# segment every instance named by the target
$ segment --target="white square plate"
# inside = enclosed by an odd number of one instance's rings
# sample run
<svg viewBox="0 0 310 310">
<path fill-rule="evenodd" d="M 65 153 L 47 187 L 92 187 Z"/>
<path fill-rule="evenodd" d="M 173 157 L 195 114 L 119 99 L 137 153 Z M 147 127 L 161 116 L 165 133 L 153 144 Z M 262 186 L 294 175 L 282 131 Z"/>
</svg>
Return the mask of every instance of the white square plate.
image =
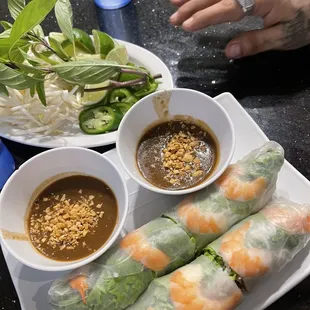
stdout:
<svg viewBox="0 0 310 310">
<path fill-rule="evenodd" d="M 238 310 L 259 310 L 264 309 L 286 293 L 310 274 L 310 243 L 309 245 L 299 253 L 290 264 L 287 265 L 280 273 L 276 273 L 269 277 L 263 279 L 245 299 L 243 303 L 238 308 Z M 53 280 L 63 275 L 63 272 L 57 273 L 41 272 L 27 267 L 18 262 L 3 249 L 4 256 L 20 300 L 21 305 L 23 310 L 48 310 L 50 308 L 47 302 L 47 293 Z M 104 154 L 118 166 L 126 181 L 130 196 L 130 200 L 129 213 L 123 234 L 139 227 L 173 206 L 181 199 L 181 197 L 165 196 L 151 192 L 142 188 L 136 183 L 128 177 L 122 168 L 115 150 L 113 150 Z M 268 139 L 262 131 L 232 95 L 227 92 L 215 98 L 225 109 L 229 114 L 233 122 L 236 132 L 236 150 L 233 160 L 234 162 L 245 155 L 253 149 L 258 147 L 268 140 Z M 277 195 L 283 196 L 300 203 L 310 202 L 310 182 L 304 177 L 291 165 L 287 162 L 285 162 L 279 176 L 277 187 Z"/>
</svg>

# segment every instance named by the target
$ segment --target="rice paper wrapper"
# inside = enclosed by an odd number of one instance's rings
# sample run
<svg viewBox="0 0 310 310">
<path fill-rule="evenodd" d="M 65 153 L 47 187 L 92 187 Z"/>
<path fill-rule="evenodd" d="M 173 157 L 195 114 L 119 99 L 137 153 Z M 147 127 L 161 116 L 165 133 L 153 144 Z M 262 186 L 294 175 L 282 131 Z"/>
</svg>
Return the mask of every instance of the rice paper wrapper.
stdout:
<svg viewBox="0 0 310 310">
<path fill-rule="evenodd" d="M 223 271 L 212 262 L 206 256 L 202 255 L 191 263 L 177 270 L 173 273 L 157 279 L 152 282 L 146 291 L 133 306 L 129 307 L 128 310 L 156 310 L 191 309 L 212 310 L 216 309 L 227 310 L 232 310 L 242 301 L 242 293 L 233 280 Z"/>
<path fill-rule="evenodd" d="M 241 160 L 230 166 L 218 180 L 210 186 L 186 198 L 170 212 L 165 213 L 163 216 L 171 219 L 182 226 L 191 237 L 195 238 L 198 250 L 202 250 L 205 246 L 220 236 L 236 223 L 263 208 L 272 197 L 275 190 L 278 173 L 284 162 L 284 150 L 277 142 L 268 142 L 259 148 L 254 150 Z"/>
<path fill-rule="evenodd" d="M 110 310 L 117 310 L 124 309 L 135 302 L 139 296 L 143 293 L 154 278 L 170 272 L 181 266 L 185 265 L 193 259 L 195 254 L 195 244 L 184 230 L 170 220 L 165 218 L 157 218 L 138 229 L 130 233 L 121 240 L 119 244 L 113 247 L 94 262 L 87 265 L 74 271 L 66 277 L 55 281 L 49 291 L 49 301 L 53 309 L 60 309 L 71 310 L 75 309 Z"/>
<path fill-rule="evenodd" d="M 257 279 L 273 272 L 278 272 L 288 264 L 293 259 L 295 255 L 305 247 L 310 238 L 310 205 L 303 205 L 282 199 L 277 199 L 269 204 L 266 208 L 239 223 L 220 238 L 213 242 L 207 247 L 212 249 L 223 258 L 224 262 L 242 278 L 247 288 L 250 289 Z"/>
</svg>

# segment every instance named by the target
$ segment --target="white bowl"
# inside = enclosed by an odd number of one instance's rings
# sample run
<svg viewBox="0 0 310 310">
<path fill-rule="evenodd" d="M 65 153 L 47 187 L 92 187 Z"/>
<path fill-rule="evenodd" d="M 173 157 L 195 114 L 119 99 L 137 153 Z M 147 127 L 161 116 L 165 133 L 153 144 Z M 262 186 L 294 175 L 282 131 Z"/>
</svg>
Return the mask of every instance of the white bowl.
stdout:
<svg viewBox="0 0 310 310">
<path fill-rule="evenodd" d="M 41 270 L 50 271 L 60 271 L 73 269 L 86 264 L 94 260 L 104 253 L 114 242 L 118 236 L 125 222 L 128 210 L 128 194 L 125 182 L 115 165 L 109 160 L 100 154 L 94 151 L 75 147 L 65 147 L 44 152 L 32 158 L 25 163 L 13 174 L 4 187 L 0 196 L 0 239 L 1 243 L 8 251 L 13 256 L 22 263 L 30 267 Z M 2 229 L 16 233 L 26 234 L 25 219 L 30 199 L 36 189 L 45 181 L 56 175 L 70 172 L 79 173 L 95 177 L 103 181 L 111 188 L 117 200 L 118 208 L 118 219 L 116 225 L 112 234 L 108 240 L 102 247 L 92 254 L 79 260 L 66 262 L 53 260 L 44 256 L 37 251 L 29 241 L 14 240 L 5 238 Z"/>
<path fill-rule="evenodd" d="M 179 195 L 187 194 L 201 189 L 207 186 L 216 180 L 225 170 L 230 163 L 235 149 L 235 131 L 231 120 L 227 112 L 214 100 L 210 97 L 198 91 L 187 89 L 176 88 L 170 90 L 157 92 L 142 99 L 131 108 L 124 117 L 119 127 L 116 144 L 119 157 L 122 164 L 129 176 L 146 189 L 162 194 Z M 136 161 L 136 153 L 138 144 L 141 137 L 145 130 L 153 123 L 159 120 L 158 116 L 153 105 L 153 97 L 159 96 L 164 99 L 171 96 L 168 106 L 170 118 L 176 115 L 182 115 L 189 116 L 202 121 L 209 126 L 217 138 L 219 144 L 220 156 L 217 167 L 210 176 L 203 182 L 194 187 L 181 190 L 168 190 L 156 187 L 144 178 L 138 168 Z"/>
</svg>

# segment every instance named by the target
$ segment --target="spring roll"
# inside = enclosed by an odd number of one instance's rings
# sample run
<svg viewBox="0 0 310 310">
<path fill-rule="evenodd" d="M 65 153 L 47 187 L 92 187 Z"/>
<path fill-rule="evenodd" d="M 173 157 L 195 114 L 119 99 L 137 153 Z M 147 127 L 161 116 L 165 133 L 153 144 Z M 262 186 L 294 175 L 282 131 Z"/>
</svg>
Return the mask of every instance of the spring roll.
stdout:
<svg viewBox="0 0 310 310">
<path fill-rule="evenodd" d="M 171 274 L 165 276 L 154 280 L 146 291 L 133 306 L 129 307 L 128 310 L 216 310 L 227 310 L 234 309 L 242 300 L 242 293 L 234 281 L 230 276 L 214 263 L 205 256 L 201 255 L 191 263 L 177 270 Z"/>
<path fill-rule="evenodd" d="M 272 202 L 265 208 L 258 213 L 244 220 L 236 225 L 221 237 L 209 245 L 206 249 L 206 254 L 215 258 L 218 262 L 222 260 L 222 266 L 236 273 L 242 279 L 246 289 L 250 289 L 256 280 L 261 277 L 270 273 L 279 271 L 294 258 L 297 253 L 306 246 L 310 238 L 310 205 L 303 205 L 281 199 Z"/>
<path fill-rule="evenodd" d="M 154 278 L 166 274 L 191 261 L 195 255 L 195 245 L 193 241 L 183 229 L 168 219 L 164 218 L 157 218 L 147 224 L 125 236 L 116 247 L 115 246 L 100 257 L 96 261 L 74 271 L 65 278 L 55 281 L 49 291 L 49 301 L 53 309 L 74 310 L 82 310 L 86 309 L 99 310 L 117 310 L 124 309 L 135 302 L 139 296 L 143 293 Z"/>
<path fill-rule="evenodd" d="M 268 142 L 261 147 L 254 150 L 241 160 L 230 166 L 216 182 L 207 188 L 196 193 L 188 197 L 178 205 L 170 212 L 164 214 L 164 216 L 171 219 L 183 227 L 191 237 L 195 238 L 198 251 L 202 250 L 205 246 L 217 238 L 225 232 L 232 226 L 241 220 L 263 208 L 271 198 L 275 190 L 278 173 L 284 162 L 284 152 L 282 147 L 276 142 Z"/>
</svg>

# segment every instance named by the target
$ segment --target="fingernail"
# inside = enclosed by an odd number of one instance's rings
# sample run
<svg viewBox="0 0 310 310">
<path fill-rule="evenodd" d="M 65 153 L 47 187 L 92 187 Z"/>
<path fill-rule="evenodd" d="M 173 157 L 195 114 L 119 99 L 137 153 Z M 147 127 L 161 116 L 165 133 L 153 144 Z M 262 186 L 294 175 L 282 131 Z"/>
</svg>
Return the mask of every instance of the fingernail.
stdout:
<svg viewBox="0 0 310 310">
<path fill-rule="evenodd" d="M 241 56 L 241 48 L 239 44 L 237 43 L 235 43 L 230 45 L 227 52 L 228 56 L 228 57 L 236 59 L 236 58 L 240 58 Z"/>
<path fill-rule="evenodd" d="M 170 17 L 170 21 L 172 22 L 176 22 L 178 18 L 178 13 L 177 12 L 175 13 Z"/>
<path fill-rule="evenodd" d="M 183 23 L 182 26 L 187 27 L 185 28 L 190 27 L 191 27 L 192 24 L 194 20 L 194 18 L 190 17 L 192 18 L 190 18 Z"/>
</svg>

